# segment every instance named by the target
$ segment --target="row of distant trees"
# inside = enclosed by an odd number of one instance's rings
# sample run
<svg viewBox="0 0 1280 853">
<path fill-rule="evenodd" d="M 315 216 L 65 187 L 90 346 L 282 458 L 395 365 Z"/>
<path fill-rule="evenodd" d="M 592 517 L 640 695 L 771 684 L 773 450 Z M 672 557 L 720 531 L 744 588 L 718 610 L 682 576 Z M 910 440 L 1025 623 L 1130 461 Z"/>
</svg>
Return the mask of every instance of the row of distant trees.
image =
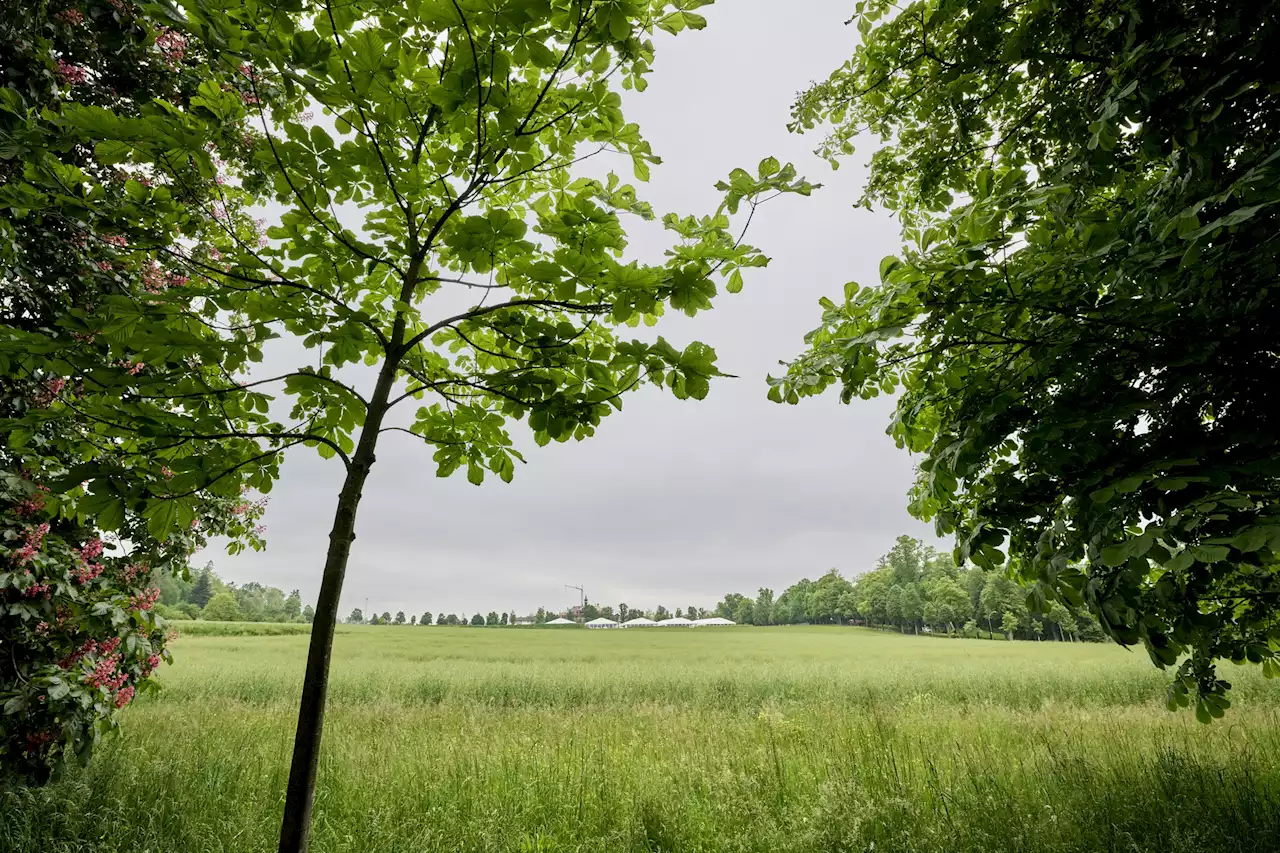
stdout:
<svg viewBox="0 0 1280 853">
<path fill-rule="evenodd" d="M 1043 614 L 1028 608 L 1026 591 L 1002 572 L 957 565 L 949 553 L 941 553 L 917 540 L 903 535 L 872 570 L 848 579 L 833 569 L 815 580 L 804 578 L 777 595 L 770 588 L 760 588 L 754 596 L 730 592 L 712 610 L 695 606 L 647 609 L 586 603 L 579 609 L 558 612 L 539 607 L 532 616 L 519 616 L 513 611 L 408 614 L 404 611 L 366 614 L 358 607 L 345 619 L 348 624 L 499 627 L 520 624 L 542 624 L 561 615 L 588 621 L 600 617 L 624 621 L 642 616 L 659 621 L 673 616 L 697 619 L 717 615 L 745 625 L 823 624 L 861 624 L 917 633 L 926 631 L 977 636 L 1068 641 L 1105 639 L 1100 627 L 1090 613 L 1055 603 Z M 254 582 L 238 585 L 224 581 L 208 566 L 188 580 L 166 577 L 160 581 L 161 603 L 156 609 L 167 618 L 231 621 L 310 622 L 314 616 L 310 605 L 303 606 L 298 589 L 285 594 L 282 590 Z"/>
<path fill-rule="evenodd" d="M 694 619 L 710 615 L 714 612 L 693 606 L 686 609 L 676 608 L 674 613 L 663 606 L 650 610 L 631 609 L 623 602 L 616 609 L 610 605 L 599 606 L 589 602 L 581 608 L 580 614 L 569 611 L 554 612 L 541 607 L 531 616 L 519 616 L 514 612 L 504 612 L 490 611 L 487 615 L 478 612 L 468 617 L 466 613 L 460 614 L 433 614 L 425 611 L 420 617 L 399 611 L 393 616 L 388 610 L 381 614 L 371 613 L 366 616 L 360 608 L 353 609 L 346 620 L 347 624 L 472 626 L 503 626 L 519 624 L 543 624 L 560 616 L 580 618 L 585 621 L 601 617 L 622 621 L 643 616 L 654 620 L 683 616 Z"/>
<path fill-rule="evenodd" d="M 834 568 L 816 580 L 803 579 L 775 597 L 773 589 L 760 588 L 754 597 L 730 592 L 716 607 L 716 614 L 743 624 L 854 623 L 894 628 L 906 632 L 928 631 L 992 637 L 999 633 L 1009 639 L 1102 640 L 1105 636 L 1092 614 L 1054 602 L 1044 614 L 1028 608 L 1027 591 L 999 571 L 986 571 L 973 565 L 958 566 L 950 554 L 941 553 L 919 541 L 902 535 L 872 570 L 847 580 Z"/>
<path fill-rule="evenodd" d="M 186 579 L 166 574 L 158 578 L 160 601 L 154 610 L 166 619 L 259 622 L 313 622 L 314 607 L 302 603 L 300 591 L 296 589 L 286 594 L 279 588 L 251 582 L 240 585 L 222 579 L 208 566 Z"/>
</svg>

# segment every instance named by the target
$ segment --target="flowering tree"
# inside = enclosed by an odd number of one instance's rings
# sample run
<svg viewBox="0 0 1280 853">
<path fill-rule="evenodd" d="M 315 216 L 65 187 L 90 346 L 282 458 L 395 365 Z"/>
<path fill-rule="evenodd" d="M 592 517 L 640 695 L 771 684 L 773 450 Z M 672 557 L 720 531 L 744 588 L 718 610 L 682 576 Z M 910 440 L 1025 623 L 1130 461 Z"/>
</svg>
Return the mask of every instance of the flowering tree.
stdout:
<svg viewBox="0 0 1280 853">
<path fill-rule="evenodd" d="M 188 555 L 211 535 L 230 536 L 234 547 L 260 546 L 259 506 L 241 498 L 245 480 L 233 474 L 212 485 L 213 472 L 231 469 L 247 445 L 213 441 L 188 454 L 157 435 L 114 436 L 102 416 L 133 398 L 151 396 L 152 376 L 179 362 L 192 377 L 222 375 L 215 324 L 195 321 L 183 271 L 162 265 L 140 247 L 169 244 L 200 233 L 200 218 L 192 214 L 182 224 L 146 214 L 137 201 L 156 194 L 197 210 L 216 180 L 185 172 L 178 191 L 165 174 L 121 165 L 117 153 L 64 121 L 74 107 L 136 120 L 151 102 L 184 105 L 208 74 L 206 54 L 123 0 L 34 6 L 29 14 L 0 20 L 0 261 L 0 417 L 6 440 L 0 452 L 0 709 L 0 769 L 45 779 L 70 756 L 87 757 L 100 734 L 116 725 L 116 712 L 145 688 L 158 662 L 166 657 L 164 623 L 153 614 L 155 572 L 185 572 Z M 127 331 L 130 325 L 154 326 L 165 349 L 143 350 Z M 228 156 L 237 157 L 236 139 L 227 135 Z M 183 405 L 157 400 L 158 411 Z"/>
<path fill-rule="evenodd" d="M 123 399 L 90 392 L 76 404 L 111 441 L 164 446 L 183 488 L 219 491 L 224 478 L 268 487 L 281 450 L 301 442 L 342 463 L 346 472 L 333 521 L 308 658 L 280 849 L 299 852 L 307 846 L 334 627 L 361 496 L 381 438 L 395 431 L 431 444 L 440 476 L 462 471 L 477 485 L 491 472 L 508 481 L 521 458 L 508 431 L 512 421 L 526 420 L 538 444 L 589 437 L 627 392 L 647 382 L 699 400 L 719 374 L 712 349 L 698 342 L 679 348 L 662 339 L 624 340 L 617 328 L 657 324 L 668 307 L 692 315 L 710 307 L 720 283 L 733 293 L 743 285 L 743 271 L 768 262 L 730 222 L 781 191 L 807 193 L 811 186 L 770 157 L 753 174 L 737 168 L 721 185 L 725 202 L 708 216 L 663 216 L 673 244 L 657 264 L 628 258 L 624 220 L 653 220 L 653 210 L 616 174 L 600 181 L 572 175 L 571 166 L 588 155 L 620 156 L 642 181 L 656 158 L 635 125 L 624 120 L 615 84 L 642 89 L 653 58 L 652 31 L 702 27 L 698 0 L 519 0 L 498 4 L 470 0 L 297 2 L 202 0 L 172 22 L 237 76 L 203 81 L 184 110 L 168 104 L 133 118 L 87 107 L 68 111 L 67 122 L 129 167 L 162 177 L 166 193 L 138 188 L 120 203 L 139 221 L 155 221 L 186 239 L 149 243 L 151 257 L 182 276 L 182 288 L 161 287 L 151 302 L 169 312 L 164 323 L 132 323 L 133 306 L 119 301 L 66 321 L 80 335 L 114 334 L 120 345 L 146 355 L 145 387 Z M 233 373 L 260 358 L 264 341 L 289 335 L 320 354 L 304 367 L 241 384 Z M 176 490 L 146 504 L 162 536 L 191 511 L 190 499 Z M 247 219 L 256 192 L 269 191 L 284 213 L 262 234 Z M 292 398 L 289 424 L 270 421 L 268 389 Z M 174 344 L 193 337 L 202 362 L 172 358 Z M 205 198 L 198 191 L 202 177 L 222 174 L 226 181 Z M 218 336 L 206 340 L 197 324 L 217 325 Z M 92 490 L 106 475 L 87 470 Z M 345 369 L 363 362 L 373 375 Z M 214 458 L 201 447 L 219 441 Z"/>
</svg>

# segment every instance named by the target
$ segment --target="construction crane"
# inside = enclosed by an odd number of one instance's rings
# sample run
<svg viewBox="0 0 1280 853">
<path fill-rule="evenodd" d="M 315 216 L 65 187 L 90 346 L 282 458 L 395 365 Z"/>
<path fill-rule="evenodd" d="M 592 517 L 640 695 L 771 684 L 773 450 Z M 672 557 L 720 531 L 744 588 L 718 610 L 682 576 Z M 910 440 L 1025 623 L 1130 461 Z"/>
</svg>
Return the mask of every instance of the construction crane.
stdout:
<svg viewBox="0 0 1280 853">
<path fill-rule="evenodd" d="M 583 614 L 583 610 L 585 609 L 585 592 L 583 587 L 565 584 L 565 588 L 578 590 L 580 594 L 580 601 L 579 618 L 581 618 Z"/>
</svg>

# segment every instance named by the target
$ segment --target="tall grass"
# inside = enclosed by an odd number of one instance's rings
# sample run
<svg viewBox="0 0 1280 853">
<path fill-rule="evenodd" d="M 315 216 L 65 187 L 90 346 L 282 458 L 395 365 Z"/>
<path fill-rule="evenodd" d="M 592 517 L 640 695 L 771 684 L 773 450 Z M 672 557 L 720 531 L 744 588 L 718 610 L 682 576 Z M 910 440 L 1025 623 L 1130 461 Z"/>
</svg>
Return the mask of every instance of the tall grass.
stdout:
<svg viewBox="0 0 1280 853">
<path fill-rule="evenodd" d="M 313 842 L 315 851 L 865 851 L 1162 851 L 1276 851 L 1280 841 L 1280 692 L 1251 672 L 1240 671 L 1235 705 L 1226 721 L 1206 727 L 1162 709 L 1163 678 L 1138 656 L 1110 646 L 930 640 L 852 629 L 732 629 L 724 631 L 570 632 L 376 627 L 350 629 L 338 638 Z M 162 694 L 129 710 L 124 737 L 107 744 L 90 768 L 43 790 L 0 793 L 0 849 L 16 851 L 259 851 L 273 848 L 307 637 L 199 636 L 179 639 Z"/>
<path fill-rule="evenodd" d="M 197 636 L 270 636 L 293 635 L 310 635 L 311 629 L 310 624 L 262 622 L 264 623 L 191 620 L 171 621 L 170 626 L 180 635 Z"/>
</svg>

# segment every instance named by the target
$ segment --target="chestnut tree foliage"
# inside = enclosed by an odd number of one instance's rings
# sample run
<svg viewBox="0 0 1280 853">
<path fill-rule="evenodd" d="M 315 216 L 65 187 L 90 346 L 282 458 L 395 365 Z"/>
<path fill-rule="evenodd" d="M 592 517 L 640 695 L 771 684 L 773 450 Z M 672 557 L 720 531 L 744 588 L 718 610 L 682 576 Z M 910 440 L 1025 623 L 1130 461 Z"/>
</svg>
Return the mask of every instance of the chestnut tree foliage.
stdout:
<svg viewBox="0 0 1280 853">
<path fill-rule="evenodd" d="M 211 441 L 196 458 L 176 444 L 144 440 L 115 429 L 103 414 L 148 390 L 156 373 L 181 350 L 183 369 L 198 377 L 222 370 L 202 349 L 220 333 L 202 324 L 174 321 L 186 309 L 179 274 L 135 250 L 138 242 L 154 244 L 183 238 L 161 218 L 138 219 L 132 202 L 156 176 L 122 167 L 94 147 L 95 139 L 65 121 L 70 110 L 83 105 L 135 117 L 159 99 L 181 106 L 211 74 L 199 49 L 131 3 L 87 0 L 74 3 L 32 3 L 0 21 L 0 331 L 0 573 L 0 775 L 18 774 L 38 782 L 59 771 L 69 757 L 85 758 L 136 693 L 154 686 L 149 676 L 167 655 L 165 623 L 152 612 L 159 573 L 185 574 L 188 556 L 212 535 L 229 536 L 234 548 L 262 544 L 255 523 L 261 509 L 240 497 L 241 483 L 230 477 L 213 489 L 199 466 L 226 467 L 220 456 L 242 450 Z M 125 328 L 151 315 L 170 337 L 166 354 L 137 347 Z M 186 195 L 161 185 L 152 189 L 177 204 L 191 204 L 216 184 L 186 176 Z"/>
<path fill-rule="evenodd" d="M 847 285 L 841 298 L 823 300 L 823 324 L 808 336 L 809 350 L 772 383 L 771 397 L 790 402 L 838 384 L 844 400 L 899 393 L 889 432 L 902 447 L 923 455 L 911 510 L 957 540 L 957 556 L 987 567 L 1008 564 L 1042 611 L 1051 602 L 1086 603 L 1110 636 L 1124 645 L 1143 644 L 1157 667 L 1176 667 L 1169 707 L 1195 705 L 1200 720 L 1221 716 L 1228 703 L 1216 660 L 1261 663 L 1267 676 L 1279 673 L 1280 434 L 1277 271 L 1280 225 L 1280 20 L 1271 4 L 1186 0 L 922 0 L 899 6 L 884 0 L 857 3 L 862 44 L 848 63 L 798 99 L 794 127 L 835 126 L 820 151 L 834 160 L 850 152 L 855 134 L 870 130 L 886 143 L 874 156 L 863 202 L 885 205 L 904 221 L 905 252 L 882 262 L 878 286 Z"/>
<path fill-rule="evenodd" d="M 85 395 L 76 406 L 114 440 L 168 447 L 175 481 L 192 490 L 230 481 L 268 488 L 281 450 L 299 443 L 345 466 L 315 613 L 280 850 L 306 849 L 334 626 L 361 494 L 383 435 L 405 433 L 432 446 L 438 475 L 462 472 L 477 485 L 490 473 L 508 481 L 521 460 L 509 431 L 524 420 L 538 444 L 589 437 L 627 392 L 648 383 L 682 398 L 702 399 L 719 373 L 712 349 L 625 330 L 657 323 L 668 309 L 692 315 L 709 308 L 720 287 L 739 290 L 745 270 L 768 262 L 741 234 L 756 205 L 781 192 L 809 193 L 810 185 L 771 157 L 720 182 L 724 203 L 706 216 L 657 215 L 624 177 L 586 178 L 572 167 L 586 157 L 615 158 L 641 181 L 658 158 L 622 112 L 618 87 L 642 89 L 654 56 L 653 33 L 703 27 L 698 0 L 343 0 L 194 0 L 168 8 L 169 25 L 206 50 L 218 68 L 183 105 L 158 100 L 135 116 L 87 105 L 66 111 L 67 125 L 95 140 L 97 156 L 152 176 L 151 186 L 132 181 L 117 203 L 127 216 L 183 238 L 133 244 L 168 270 L 181 270 L 181 287 L 161 287 L 142 315 L 122 300 L 74 316 L 80 334 L 108 332 L 149 366 L 146 393 Z M 240 376 L 278 336 L 307 348 L 306 362 L 283 374 Z M 672 237 L 663 257 L 643 260 L 628 254 L 625 223 L 658 220 Z M 154 511 L 158 537 L 185 520 L 188 500 L 176 488 Z M 263 233 L 253 224 L 254 204 L 266 196 L 272 222 Z M 75 194 L 96 192 L 92 175 L 68 176 Z M 217 190 L 204 198 L 192 186 L 213 179 Z M 218 371 L 193 368 L 192 358 L 216 360 Z M 85 471 L 92 492 L 101 475 Z"/>
</svg>

